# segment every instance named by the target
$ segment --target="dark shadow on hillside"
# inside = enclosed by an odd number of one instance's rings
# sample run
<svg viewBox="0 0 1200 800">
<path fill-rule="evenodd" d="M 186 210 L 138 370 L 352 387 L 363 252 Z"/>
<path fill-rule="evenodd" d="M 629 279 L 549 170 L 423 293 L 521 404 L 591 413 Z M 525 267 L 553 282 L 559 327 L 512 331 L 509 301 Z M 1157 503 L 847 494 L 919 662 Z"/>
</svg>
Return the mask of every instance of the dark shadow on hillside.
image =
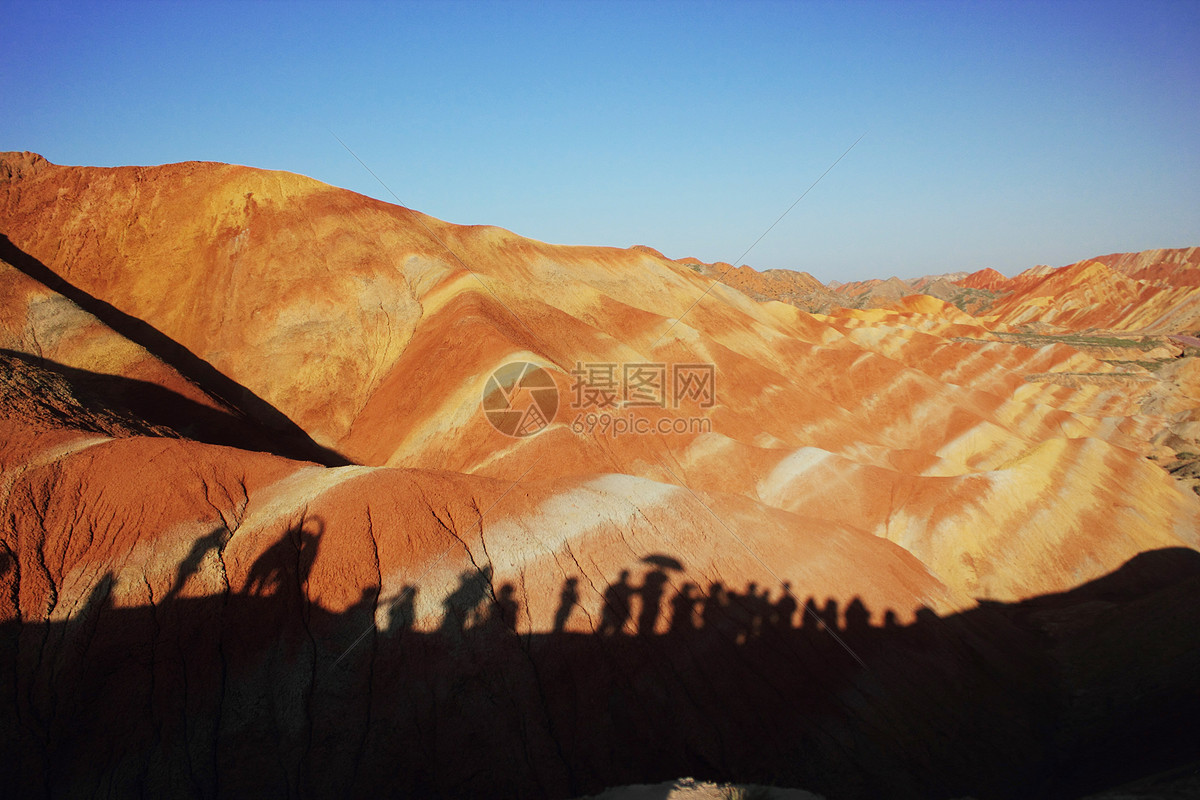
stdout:
<svg viewBox="0 0 1200 800">
<path fill-rule="evenodd" d="M 150 324 L 125 312 L 77 287 L 13 244 L 6 235 L 0 233 L 0 260 L 7 262 L 28 276 L 67 298 L 121 335 L 141 346 L 234 411 L 261 425 L 275 444 L 271 451 L 289 458 L 312 461 L 328 466 L 341 466 L 352 463 L 339 453 L 315 443 L 306 432 L 275 407 L 232 379 Z"/>
<path fill-rule="evenodd" d="M 491 572 L 465 572 L 441 602 L 442 624 L 413 625 L 419 588 L 408 583 L 391 599 L 369 585 L 349 607 L 335 613 L 310 601 L 307 574 L 326 531 L 320 520 L 307 519 L 287 531 L 252 564 L 246 585 L 231 593 L 195 599 L 185 588 L 202 559 L 215 557 L 226 542 L 222 529 L 198 540 L 168 594 L 145 607 L 113 607 L 114 575 L 97 578 L 86 601 L 55 622 L 0 623 L 0 728 L 13 796 L 87 795 L 242 796 L 572 797 L 614 786 L 683 777 L 801 787 L 835 798 L 1054 798 L 1078 796 L 1190 762 L 1200 750 L 1196 677 L 1200 672 L 1200 553 L 1179 548 L 1143 554 L 1112 574 L 1072 591 L 1011 604 L 991 603 L 944 618 L 924 609 L 910 625 L 851 596 L 840 613 L 797 586 L 699 587 L 682 572 L 672 584 L 652 565 L 633 565 L 612 580 L 613 611 L 580 607 L 578 581 L 563 584 L 551 633 L 520 631 L 520 597 L 511 583 L 493 588 Z M 604 632 L 567 631 L 585 612 Z M 9 562 L 0 579 L 8 587 L 17 572 Z"/>
<path fill-rule="evenodd" d="M 41 414 L 35 411 L 29 416 L 56 419 L 63 425 L 110 435 L 174 435 L 196 441 L 296 458 L 299 454 L 279 446 L 278 438 L 262 426 L 231 409 L 219 409 L 196 402 L 158 384 L 117 376 L 106 375 L 63 365 L 51 360 L 16 351 L 0 348 L 0 374 L 9 374 L 9 385 L 3 388 L 3 393 L 23 393 L 29 402 L 41 406 Z"/>
</svg>

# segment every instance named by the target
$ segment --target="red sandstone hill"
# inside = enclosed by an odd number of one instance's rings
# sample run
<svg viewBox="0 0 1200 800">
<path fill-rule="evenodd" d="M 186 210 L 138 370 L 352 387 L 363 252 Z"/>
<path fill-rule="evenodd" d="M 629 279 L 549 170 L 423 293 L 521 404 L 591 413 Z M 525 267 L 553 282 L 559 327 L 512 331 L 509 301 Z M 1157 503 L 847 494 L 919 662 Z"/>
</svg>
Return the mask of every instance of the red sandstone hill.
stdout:
<svg viewBox="0 0 1200 800">
<path fill-rule="evenodd" d="M 986 268 L 970 274 L 956 281 L 957 285 L 967 288 L 979 289 L 996 292 L 1004 292 L 1008 280 L 1004 275 L 991 268 Z"/>
<path fill-rule="evenodd" d="M 1193 287 L 1200 286 L 1200 247 L 1177 249 L 1164 249 L 1145 251 L 1138 253 L 1121 253 L 1098 257 L 1090 260 L 1097 261 L 1133 279 L 1168 287 Z"/>
<path fill-rule="evenodd" d="M 1053 270 L 1028 271 L 1011 280 L 1009 294 L 997 299 L 987 313 L 996 323 L 1016 325 L 1037 321 L 1075 330 L 1092 328 L 1151 333 L 1179 333 L 1200 328 L 1200 256 L 1195 248 L 1173 251 L 1148 251 L 1142 254 L 1123 254 L 1087 260 Z"/>
<path fill-rule="evenodd" d="M 807 284 L 802 292 L 789 288 L 785 278 L 766 280 L 747 266 L 730 271 L 725 283 L 745 290 L 755 298 L 781 300 L 808 311 L 826 313 L 838 307 L 858 309 L 890 308 L 908 294 L 923 294 L 943 300 L 995 326 L 1017 326 L 1036 323 L 1067 330 L 1097 329 L 1158 334 L 1186 333 L 1200 329 L 1200 247 L 1171 250 L 1157 250 L 1101 256 L 1059 268 L 1038 265 L 1010 279 L 990 268 L 970 274 L 956 273 L 903 280 L 895 277 L 842 283 L 832 282 L 825 293 Z M 721 274 L 725 270 L 706 270 L 704 274 Z"/>
<path fill-rule="evenodd" d="M 1162 733 L 1194 711 L 1194 603 L 1200 498 L 1171 473 L 1196 435 L 1200 369 L 1185 357 L 1158 369 L 1109 362 L 1073 339 L 1022 337 L 936 298 L 897 291 L 888 309 L 800 310 L 824 291 L 802 274 L 734 270 L 719 284 L 708 265 L 670 260 L 650 248 L 555 247 L 488 226 L 458 226 L 292 174 L 205 163 L 107 169 L 56 166 L 29 153 L 0 154 L 0 390 L 0 638 L 1 726 L 20 794 L 271 794 L 561 797 L 701 772 L 725 780 L 768 775 L 833 796 L 1058 795 L 1100 788 L 1182 759 L 1195 739 Z M 1175 291 L 1096 263 L 1050 274 L 1004 300 L 1012 319 L 1090 323 L 1097 312 L 1034 302 L 1084 291 L 1129 323 L 1177 324 L 1158 301 Z M 535 436 L 506 436 L 486 412 L 551 395 L 559 401 Z M 537 365 L 550 383 L 498 384 L 492 374 L 513 361 Z"/>
<path fill-rule="evenodd" d="M 780 269 L 758 271 L 746 265 L 736 267 L 720 262 L 710 265 L 703 264 L 697 260 L 689 258 L 675 262 L 688 266 L 699 273 L 740 291 L 757 300 L 775 300 L 784 302 L 806 311 L 823 313 L 838 305 L 838 297 L 814 277 L 805 272 Z"/>
</svg>

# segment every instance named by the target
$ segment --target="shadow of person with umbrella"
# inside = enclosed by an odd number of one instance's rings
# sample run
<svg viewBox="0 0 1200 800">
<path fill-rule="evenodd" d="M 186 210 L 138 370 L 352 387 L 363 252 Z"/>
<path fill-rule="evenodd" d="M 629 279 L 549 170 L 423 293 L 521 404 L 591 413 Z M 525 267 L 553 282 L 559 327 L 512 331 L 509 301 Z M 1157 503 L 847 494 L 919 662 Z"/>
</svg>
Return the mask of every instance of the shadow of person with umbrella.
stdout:
<svg viewBox="0 0 1200 800">
<path fill-rule="evenodd" d="M 655 567 L 643 578 L 643 583 L 638 592 L 641 598 L 641 607 L 637 623 L 637 633 L 642 636 L 653 635 L 659 617 L 664 590 L 669 579 L 665 569 L 682 572 L 684 568 L 682 563 L 673 557 L 663 554 L 651 554 L 641 558 L 641 563 Z"/>
</svg>

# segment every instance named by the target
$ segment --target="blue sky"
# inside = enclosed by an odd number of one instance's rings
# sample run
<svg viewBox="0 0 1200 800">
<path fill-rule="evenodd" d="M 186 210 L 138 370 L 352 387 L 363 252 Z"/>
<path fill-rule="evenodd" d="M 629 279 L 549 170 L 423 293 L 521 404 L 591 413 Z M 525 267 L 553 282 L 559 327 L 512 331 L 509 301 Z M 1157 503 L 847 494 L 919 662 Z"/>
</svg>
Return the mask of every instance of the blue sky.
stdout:
<svg viewBox="0 0 1200 800">
<path fill-rule="evenodd" d="M 866 137 L 742 261 L 758 268 L 801 268 L 826 281 L 995 268 L 1010 274 L 1042 262 L 1057 265 L 1108 252 L 1200 245 L 1200 3 L 482 3 L 0 3 L 7 33 L 0 54 L 0 149 L 33 150 L 60 164 L 118 165 L 214 160 L 296 172 L 383 199 L 393 199 L 330 135 L 342 138 L 406 204 L 452 222 L 496 224 L 533 238 L 564 244 L 650 245 L 675 258 L 733 261 L 865 131 Z"/>
</svg>

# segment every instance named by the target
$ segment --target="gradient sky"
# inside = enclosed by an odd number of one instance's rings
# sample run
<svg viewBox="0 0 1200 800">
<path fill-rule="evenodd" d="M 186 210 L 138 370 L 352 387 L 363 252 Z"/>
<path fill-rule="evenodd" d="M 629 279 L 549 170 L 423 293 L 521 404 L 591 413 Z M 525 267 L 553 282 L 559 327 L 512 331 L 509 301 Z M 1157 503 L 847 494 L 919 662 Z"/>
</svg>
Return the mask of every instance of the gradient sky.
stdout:
<svg viewBox="0 0 1200 800">
<path fill-rule="evenodd" d="M 342 138 L 407 205 L 453 222 L 495 224 L 543 241 L 571 244 L 649 245 L 674 258 L 733 261 L 865 131 L 863 140 L 742 261 L 758 268 L 801 268 L 826 281 L 996 268 L 1010 274 L 1037 264 L 1059 265 L 1110 252 L 1200 245 L 1200 2 L 1170 3 L 435 3 L 382 4 L 214 3 L 0 3 L 6 30 L 0 54 L 0 150 L 33 150 L 60 164 L 119 165 L 214 160 L 296 172 L 389 201 L 393 199 L 333 137 Z"/>
</svg>

